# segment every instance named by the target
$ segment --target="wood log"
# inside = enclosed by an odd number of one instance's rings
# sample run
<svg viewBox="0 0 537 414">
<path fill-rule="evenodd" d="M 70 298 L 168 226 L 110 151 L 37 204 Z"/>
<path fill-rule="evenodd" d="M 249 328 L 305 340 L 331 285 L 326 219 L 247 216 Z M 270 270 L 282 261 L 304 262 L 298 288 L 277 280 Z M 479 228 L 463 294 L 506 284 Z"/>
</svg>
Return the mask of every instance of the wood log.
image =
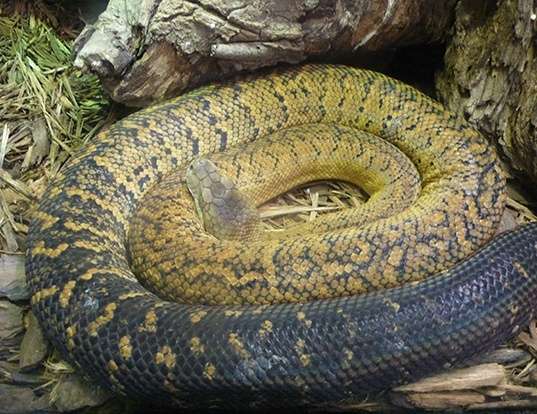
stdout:
<svg viewBox="0 0 537 414">
<path fill-rule="evenodd" d="M 111 0 L 107 8 L 93 25 L 88 25 L 75 42 L 76 65 L 98 74 L 114 100 L 133 106 L 143 106 L 156 99 L 173 96 L 187 89 L 208 81 L 222 78 L 243 70 L 250 70 L 283 62 L 296 63 L 311 57 L 339 57 L 351 54 L 362 54 L 408 45 L 436 42 L 444 38 L 453 18 L 455 0 L 440 0 L 433 3 L 426 0 L 156 0 Z"/>
<path fill-rule="evenodd" d="M 534 1 L 522 0 L 503 0 L 491 2 L 477 2 L 470 0 L 461 0 L 456 7 L 456 19 L 453 38 L 449 42 L 445 57 L 445 68 L 437 77 L 437 88 L 440 97 L 448 107 L 466 117 L 491 139 L 497 142 L 503 154 L 514 169 L 526 173 L 536 184 L 537 180 L 537 70 L 536 48 L 537 6 Z"/>
</svg>

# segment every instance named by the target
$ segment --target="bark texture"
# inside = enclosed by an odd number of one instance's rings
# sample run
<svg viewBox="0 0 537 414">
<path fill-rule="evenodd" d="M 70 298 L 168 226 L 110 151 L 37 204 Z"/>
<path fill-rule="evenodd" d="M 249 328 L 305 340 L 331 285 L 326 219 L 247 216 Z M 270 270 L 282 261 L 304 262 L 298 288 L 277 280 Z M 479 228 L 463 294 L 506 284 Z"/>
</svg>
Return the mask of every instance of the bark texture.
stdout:
<svg viewBox="0 0 537 414">
<path fill-rule="evenodd" d="M 457 5 L 455 31 L 446 52 L 444 69 L 437 78 L 437 89 L 441 98 L 448 107 L 466 117 L 491 139 L 496 140 L 512 167 L 517 170 L 522 170 L 537 184 L 537 62 L 536 58 L 537 2 L 533 0 L 507 0 L 478 2 L 471 0 L 463 0 Z"/>
<path fill-rule="evenodd" d="M 213 79 L 218 79 L 242 70 L 249 70 L 282 62 L 296 63 L 315 56 L 336 56 L 375 51 L 413 44 L 434 42 L 443 38 L 452 22 L 455 0 L 441 0 L 433 2 L 421 0 L 133 0 L 112 0 L 94 25 L 88 26 L 77 39 L 75 64 L 98 74 L 115 101 L 135 106 L 144 105 L 154 100 L 175 95 L 184 90 Z"/>
</svg>

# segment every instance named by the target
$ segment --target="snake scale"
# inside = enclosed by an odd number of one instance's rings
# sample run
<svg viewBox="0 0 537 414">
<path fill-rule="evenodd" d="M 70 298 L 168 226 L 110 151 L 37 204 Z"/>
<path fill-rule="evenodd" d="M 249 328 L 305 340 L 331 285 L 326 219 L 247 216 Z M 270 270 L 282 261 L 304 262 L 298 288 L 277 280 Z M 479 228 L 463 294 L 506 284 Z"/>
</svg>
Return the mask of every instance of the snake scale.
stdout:
<svg viewBox="0 0 537 414">
<path fill-rule="evenodd" d="M 497 237 L 475 253 L 470 253 L 492 236 L 503 209 L 504 180 L 493 150 L 477 132 L 416 90 L 381 74 L 344 66 L 304 65 L 206 87 L 130 115 L 107 130 L 71 160 L 49 186 L 35 214 L 29 230 L 26 268 L 33 310 L 49 338 L 62 354 L 84 373 L 119 393 L 168 405 L 191 407 L 253 407 L 308 405 L 347 400 L 405 383 L 457 364 L 512 337 L 533 316 L 533 304 L 537 296 L 537 224 L 530 224 Z M 421 192 L 414 205 L 393 216 L 368 223 L 361 232 L 349 228 L 271 242 L 265 250 L 252 243 L 250 251 L 233 242 L 237 255 L 231 258 L 224 246 L 211 244 L 197 252 L 207 264 L 201 276 L 216 302 L 223 298 L 215 270 L 225 273 L 235 266 L 238 281 L 256 271 L 262 277 L 260 282 L 232 284 L 231 293 L 238 299 L 224 305 L 177 303 L 160 298 L 137 281 L 130 266 L 136 260 L 128 244 L 132 219 L 155 215 L 143 201 L 157 182 L 162 182 L 196 158 L 305 124 L 333 125 L 381 136 L 410 157 L 420 175 Z M 174 242 L 184 251 L 169 265 L 180 273 L 182 262 L 196 252 L 182 235 Z M 355 293 L 415 280 L 439 272 L 424 281 L 361 295 Z M 273 281 L 262 278 L 268 267 L 282 277 Z M 326 297 L 325 285 L 342 297 Z M 278 303 L 286 293 L 290 291 L 291 303 Z M 155 286 L 167 276 L 156 271 Z M 252 295 L 261 299 L 262 305 L 250 304 Z M 305 302 L 294 299 L 301 291 Z"/>
</svg>

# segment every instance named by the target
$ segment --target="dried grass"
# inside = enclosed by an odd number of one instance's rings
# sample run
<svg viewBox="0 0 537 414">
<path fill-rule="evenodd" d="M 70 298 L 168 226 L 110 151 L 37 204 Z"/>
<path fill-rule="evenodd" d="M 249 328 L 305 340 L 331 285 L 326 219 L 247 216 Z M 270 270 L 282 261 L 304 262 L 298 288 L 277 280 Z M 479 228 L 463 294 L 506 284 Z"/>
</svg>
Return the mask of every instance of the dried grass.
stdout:
<svg viewBox="0 0 537 414">
<path fill-rule="evenodd" d="M 0 246 L 2 251 L 16 252 L 23 246 L 29 220 L 29 212 L 45 189 L 49 179 L 55 175 L 67 159 L 82 145 L 91 139 L 106 121 L 106 111 L 109 105 L 95 76 L 83 74 L 72 66 L 71 42 L 61 38 L 45 23 L 31 16 L 25 18 L 15 15 L 0 18 Z"/>
</svg>

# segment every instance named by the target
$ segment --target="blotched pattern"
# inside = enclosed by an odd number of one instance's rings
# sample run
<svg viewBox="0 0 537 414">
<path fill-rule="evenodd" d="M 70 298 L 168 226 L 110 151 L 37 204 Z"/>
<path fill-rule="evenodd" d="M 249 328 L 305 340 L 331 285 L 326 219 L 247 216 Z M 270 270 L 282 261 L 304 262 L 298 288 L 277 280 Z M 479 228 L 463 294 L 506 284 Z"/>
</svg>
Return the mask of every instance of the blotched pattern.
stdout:
<svg viewBox="0 0 537 414">
<path fill-rule="evenodd" d="M 373 294 L 321 300 L 319 277 L 333 277 L 333 290 L 342 293 L 378 287 L 417 278 L 402 269 L 433 273 L 460 259 L 491 235 L 502 211 L 504 182 L 492 149 L 479 134 L 415 90 L 380 74 L 346 67 L 309 65 L 217 86 L 206 87 L 132 115 L 113 126 L 69 163 L 47 192 L 32 223 L 28 240 L 27 271 L 33 308 L 46 333 L 66 358 L 106 386 L 128 395 L 174 405 L 241 407 L 305 405 L 352 398 L 367 392 L 410 381 L 460 361 L 506 340 L 530 319 L 537 291 L 537 225 L 530 225 L 500 237 L 469 258 L 428 281 Z M 315 122 L 358 129 L 380 136 L 396 146 L 413 161 L 421 177 L 422 190 L 408 217 L 403 213 L 374 222 L 360 238 L 354 230 L 273 242 L 281 248 L 262 249 L 257 260 L 239 255 L 213 257 L 211 264 L 250 268 L 261 275 L 307 275 L 294 283 L 289 279 L 284 299 L 295 300 L 295 284 L 299 284 L 305 303 L 213 306 L 173 303 L 156 297 L 136 280 L 128 264 L 133 259 L 127 250 L 130 222 L 148 190 L 177 168 L 182 168 L 195 157 L 261 138 L 283 129 Z M 262 284 L 245 285 L 250 291 L 240 297 L 249 303 L 259 296 L 272 303 L 285 286 L 276 281 L 277 293 Z M 416 266 L 416 256 L 432 258 Z M 213 296 L 219 299 L 219 287 L 215 284 Z M 365 268 L 372 277 L 361 277 Z"/>
<path fill-rule="evenodd" d="M 131 267 L 151 289 L 170 299 L 189 303 L 226 304 L 294 302 L 363 293 L 372 287 L 367 281 L 375 279 L 376 268 L 372 265 L 375 260 L 383 264 L 387 261 L 380 250 L 369 257 L 357 247 L 357 242 L 375 239 L 372 234 L 365 234 L 375 220 L 401 213 L 415 202 L 421 190 L 419 174 L 413 164 L 396 148 L 377 137 L 349 128 L 317 124 L 286 129 L 262 140 L 211 156 L 206 175 L 207 187 L 198 189 L 215 203 L 226 187 L 235 183 L 239 194 L 227 202 L 224 218 L 237 211 L 242 197 L 256 206 L 299 184 L 323 178 L 337 178 L 361 185 L 372 196 L 365 205 L 331 214 L 316 222 L 294 226 L 283 233 L 262 233 L 259 217 L 250 217 L 250 208 L 230 223 L 220 223 L 210 216 L 218 213 L 219 205 L 205 209 L 205 223 L 199 221 L 192 199 L 184 183 L 185 171 L 181 170 L 165 178 L 146 195 L 132 222 L 129 239 Z M 290 264 L 288 258 L 278 252 L 291 252 L 304 235 L 311 235 L 303 246 L 310 253 L 304 260 Z M 419 262 L 431 258 L 415 255 L 415 263 L 398 270 L 407 278 L 423 278 L 423 274 L 412 274 L 413 269 L 419 268 Z M 393 244 L 408 250 L 405 233 L 400 233 Z M 208 233 L 224 235 L 226 240 L 219 240 L 206 233 L 209 224 L 210 229 L 220 225 L 225 227 Z M 209 178 L 215 167 L 225 180 Z M 400 217 L 414 219 L 414 210 L 404 211 Z M 336 251 L 331 245 L 339 236 L 341 248 Z M 384 279 L 385 287 L 402 281 Z M 374 231 L 383 231 L 382 226 L 377 226 Z M 357 259 L 360 254 L 363 258 L 361 265 Z M 204 174 L 204 167 L 195 168 Z M 356 227 L 368 224 L 363 230 Z"/>
</svg>

